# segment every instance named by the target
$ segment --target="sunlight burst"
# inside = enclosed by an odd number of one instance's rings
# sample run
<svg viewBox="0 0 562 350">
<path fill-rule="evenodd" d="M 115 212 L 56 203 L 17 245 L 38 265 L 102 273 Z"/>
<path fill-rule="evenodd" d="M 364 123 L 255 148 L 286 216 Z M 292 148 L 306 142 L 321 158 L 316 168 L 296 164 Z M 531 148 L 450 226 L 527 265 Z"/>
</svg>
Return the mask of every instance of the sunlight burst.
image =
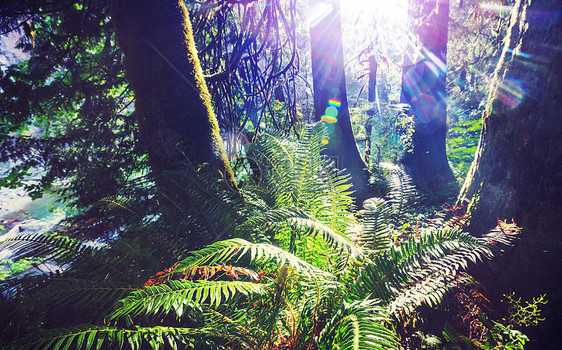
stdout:
<svg viewBox="0 0 562 350">
<path fill-rule="evenodd" d="M 348 8 L 351 10 L 358 12 L 370 12 L 382 17 L 389 19 L 392 18 L 399 19 L 406 18 L 407 14 L 407 10 L 403 1 L 374 0 L 354 0 L 342 4 L 342 8 Z"/>
</svg>

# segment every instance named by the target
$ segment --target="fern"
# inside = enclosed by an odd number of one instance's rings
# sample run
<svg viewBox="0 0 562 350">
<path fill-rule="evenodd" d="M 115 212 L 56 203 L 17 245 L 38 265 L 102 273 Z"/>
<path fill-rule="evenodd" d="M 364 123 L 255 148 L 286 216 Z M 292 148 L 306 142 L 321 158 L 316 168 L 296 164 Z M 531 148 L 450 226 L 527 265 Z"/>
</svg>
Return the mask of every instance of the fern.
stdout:
<svg viewBox="0 0 562 350">
<path fill-rule="evenodd" d="M 392 331 L 385 327 L 384 323 L 388 321 L 386 317 L 387 313 L 384 307 L 379 306 L 377 301 L 371 300 L 363 300 L 350 303 L 343 303 L 341 307 L 328 322 L 316 342 L 319 349 L 347 349 L 351 350 L 370 349 L 399 349 L 396 337 Z"/>
<path fill-rule="evenodd" d="M 158 317 L 165 316 L 173 311 L 178 319 L 184 315 L 184 311 L 192 305 L 205 303 L 212 307 L 226 303 L 232 298 L 237 295 L 264 294 L 267 292 L 267 285 L 262 285 L 248 282 L 232 281 L 201 281 L 195 282 L 170 280 L 167 284 L 162 284 L 154 286 L 148 287 L 144 290 L 135 291 L 129 296 L 119 302 L 119 307 L 107 317 L 108 322 L 125 316 L 130 317 L 135 317 L 139 315 L 148 316 L 158 315 Z"/>
<path fill-rule="evenodd" d="M 395 165 L 387 163 L 380 164 L 389 171 L 389 175 L 388 179 L 390 190 L 386 197 L 392 208 L 392 218 L 395 224 L 400 224 L 405 221 L 407 215 L 412 207 L 417 201 L 418 195 L 412 180 L 402 169 Z"/>
<path fill-rule="evenodd" d="M 192 164 L 189 160 L 185 160 L 182 172 L 171 172 L 166 175 L 175 186 L 179 193 L 184 193 L 182 203 L 177 203 L 177 207 L 183 210 L 180 214 L 184 221 L 189 222 L 192 217 L 196 218 L 199 225 L 199 235 L 206 231 L 214 240 L 223 239 L 230 236 L 240 219 L 238 213 L 241 209 L 242 203 L 237 196 L 238 190 L 233 188 L 228 188 L 223 181 L 215 181 L 216 174 L 206 164 L 198 167 Z"/>
<path fill-rule="evenodd" d="M 227 343 L 236 343 L 243 348 L 247 348 L 240 338 L 234 337 L 211 327 L 201 328 L 166 327 L 161 326 L 147 327 L 137 326 L 129 329 L 113 327 L 89 325 L 85 324 L 68 329 L 58 329 L 40 332 L 14 342 L 9 345 L 9 349 L 72 349 L 81 350 L 116 348 L 121 349 L 125 347 L 132 349 L 143 349 L 147 345 L 156 350 L 169 347 L 177 350 L 181 344 L 183 349 L 187 346 L 192 348 L 206 338 L 215 339 L 220 339 Z"/>
<path fill-rule="evenodd" d="M 503 231 L 494 230 L 483 238 L 476 238 L 456 229 L 449 229 L 433 230 L 423 234 L 419 238 L 410 237 L 407 242 L 390 248 L 387 253 L 377 255 L 365 263 L 357 278 L 354 288 L 356 294 L 360 297 L 368 296 L 378 298 L 386 303 L 390 303 L 399 298 L 401 302 L 395 302 L 393 312 L 401 312 L 406 307 L 408 312 L 423 301 L 431 305 L 438 304 L 445 292 L 453 286 L 457 272 L 468 267 L 469 261 L 474 263 L 485 258 L 491 258 L 498 243 L 511 245 L 518 234 L 515 226 L 505 227 Z"/>
<path fill-rule="evenodd" d="M 124 272 L 117 268 L 112 264 L 97 257 L 95 249 L 75 239 L 55 234 L 27 234 L 9 238 L 0 241 L 0 250 L 12 251 L 16 258 L 35 256 L 41 257 L 45 261 L 53 261 L 59 265 L 71 264 L 75 264 L 86 260 L 91 268 L 95 266 L 99 269 L 109 273 L 122 276 L 127 276 Z"/>
<path fill-rule="evenodd" d="M 346 236 L 346 232 L 354 220 L 351 210 L 353 202 L 351 195 L 349 176 L 334 168 L 333 164 L 321 156 L 321 140 L 325 131 L 322 124 L 305 126 L 300 140 L 293 142 L 284 137 L 273 135 L 267 135 L 249 149 L 248 154 L 260 163 L 264 174 L 263 178 L 272 197 L 271 205 L 267 205 L 268 201 L 261 202 L 264 206 L 255 209 L 260 213 L 253 216 L 238 228 L 239 232 L 254 232 L 259 228 L 270 233 L 269 242 L 276 236 L 281 241 L 285 241 L 290 251 L 300 255 L 299 248 L 306 245 L 307 239 L 301 235 L 321 235 L 325 241 L 337 248 L 346 250 L 357 256 L 359 252 Z M 263 234 L 253 235 L 263 241 Z"/>
<path fill-rule="evenodd" d="M 290 265 L 297 271 L 310 276 L 315 276 L 319 278 L 328 278 L 329 274 L 285 251 L 273 245 L 261 243 L 251 243 L 242 239 L 231 239 L 217 242 L 202 249 L 191 253 L 191 256 L 179 262 L 175 268 L 173 273 L 180 273 L 183 271 L 187 271 L 194 267 L 208 265 L 224 264 L 230 261 L 239 261 L 243 258 L 247 258 L 252 262 L 259 262 L 262 264 L 268 261 L 273 261 L 278 265 L 282 266 L 286 264 Z"/>
<path fill-rule="evenodd" d="M 35 288 L 25 303 L 18 305 L 15 311 L 17 313 L 25 313 L 42 309 L 54 307 L 61 309 L 74 307 L 83 311 L 88 311 L 88 317 L 92 320 L 101 318 L 106 310 L 112 307 L 115 302 L 124 297 L 130 293 L 139 289 L 125 283 L 116 280 L 108 279 L 100 282 L 96 282 L 89 280 L 70 278 L 55 278 L 45 281 L 43 288 Z"/>
<path fill-rule="evenodd" d="M 274 227 L 281 228 L 285 225 L 290 225 L 294 230 L 292 234 L 299 232 L 312 235 L 321 234 L 325 241 L 335 246 L 348 251 L 355 255 L 360 253 L 353 243 L 345 236 L 334 231 L 323 222 L 312 217 L 301 209 L 292 207 L 285 207 L 277 209 L 272 209 L 261 215 L 252 218 L 247 221 L 243 225 L 247 227 Z"/>
<path fill-rule="evenodd" d="M 321 203 L 321 208 L 317 213 L 317 217 L 333 230 L 336 232 L 346 232 L 352 220 L 350 213 L 353 203 L 351 188 L 351 183 L 350 176 L 337 169 L 331 161 L 323 158 L 321 171 L 323 182 L 325 186 L 323 199 Z"/>
<path fill-rule="evenodd" d="M 18 296 L 14 303 L 20 303 L 13 315 L 22 319 L 40 309 L 45 318 L 21 328 L 23 334 L 42 322 L 47 327 L 59 327 L 56 322 L 45 322 L 54 308 L 84 316 L 70 321 L 71 326 L 65 329 L 39 330 L 8 345 L 13 348 L 72 349 L 91 348 L 197 348 L 205 344 L 207 348 L 266 349 L 276 348 L 361 349 L 386 349 L 399 348 L 389 320 L 413 312 L 420 304 L 435 305 L 464 278 L 457 273 L 472 263 L 487 259 L 517 238 L 519 230 L 514 224 L 499 223 L 497 228 L 478 239 L 454 228 L 412 229 L 393 227 L 406 220 L 417 195 L 409 179 L 397 168 L 391 168 L 391 190 L 386 199 L 366 200 L 358 222 L 355 216 L 348 175 L 338 170 L 321 155 L 322 124 L 304 127 L 299 140 L 273 135 L 262 135 L 246 154 L 261 167 L 263 183 L 245 186 L 243 203 L 201 167 L 197 168 L 187 162 L 184 172 L 168 173 L 168 179 L 179 192 L 175 197 L 187 211 L 172 213 L 156 208 L 154 199 L 130 200 L 125 194 L 108 200 L 103 210 L 124 226 L 116 240 L 105 240 L 107 248 L 96 250 L 77 240 L 54 235 L 27 235 L 0 241 L 0 248 L 11 249 L 24 255 L 38 255 L 65 267 L 69 275 L 50 279 L 31 277 L 10 280 L 4 285 Z M 190 252 L 185 250 L 199 247 L 204 240 L 215 242 Z M 347 235 L 352 231 L 358 233 L 354 241 Z M 84 321 L 98 323 L 76 325 Z"/>
<path fill-rule="evenodd" d="M 363 214 L 363 228 L 359 237 L 359 241 L 364 248 L 373 251 L 378 251 L 388 249 L 391 243 L 392 237 L 391 238 L 392 233 L 388 226 L 388 223 L 390 219 L 391 211 L 385 200 L 374 198 L 365 201 Z"/>
</svg>

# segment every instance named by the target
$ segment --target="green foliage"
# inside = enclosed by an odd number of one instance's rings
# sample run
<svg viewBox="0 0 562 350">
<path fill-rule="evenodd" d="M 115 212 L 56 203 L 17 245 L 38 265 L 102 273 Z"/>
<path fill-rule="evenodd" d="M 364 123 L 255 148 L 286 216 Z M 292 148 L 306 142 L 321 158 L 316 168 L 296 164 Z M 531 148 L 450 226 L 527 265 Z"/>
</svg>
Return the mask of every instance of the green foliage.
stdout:
<svg viewBox="0 0 562 350">
<path fill-rule="evenodd" d="M 527 301 L 523 302 L 521 298 L 517 298 L 514 292 L 508 294 L 504 294 L 504 302 L 508 304 L 508 316 L 505 320 L 509 326 L 518 326 L 523 327 L 536 326 L 545 319 L 541 317 L 540 305 L 545 305 L 548 301 L 545 299 L 546 295 L 541 295 L 538 297 L 533 297 L 531 301 Z"/>
<path fill-rule="evenodd" d="M 90 261 L 103 269 L 108 269 L 123 276 L 125 273 L 112 265 L 96 257 L 95 249 L 88 245 L 76 240 L 63 235 L 53 234 L 24 234 L 6 238 L 0 241 L 0 249 L 8 251 L 24 251 L 26 256 L 33 256 L 40 257 L 43 262 L 50 261 L 63 264 L 81 264 L 85 261 Z M 86 262 L 90 267 L 94 266 Z"/>
<path fill-rule="evenodd" d="M 445 342 L 444 349 L 464 349 L 471 350 L 484 349 L 488 350 L 497 349 L 523 350 L 525 345 L 529 340 L 527 336 L 518 330 L 513 329 L 495 321 L 490 322 L 484 314 L 479 313 L 479 318 L 486 331 L 486 337 L 485 342 L 477 341 L 458 334 L 454 327 L 450 323 L 446 322 L 442 332 Z"/>
<path fill-rule="evenodd" d="M 364 204 L 364 208 L 365 208 L 361 214 L 363 218 L 363 226 L 361 234 L 358 237 L 363 249 L 370 251 L 380 251 L 388 249 L 392 241 L 391 229 L 387 226 L 391 215 L 391 207 L 385 200 L 377 198 L 368 199 Z"/>
<path fill-rule="evenodd" d="M 477 349 L 476 345 L 468 338 L 464 336 L 458 334 L 454 328 L 447 322 L 446 322 L 442 333 L 444 338 L 445 342 L 443 349 L 456 349 L 463 350 L 461 349 L 473 350 Z"/>
<path fill-rule="evenodd" d="M 131 349 L 142 349 L 148 345 L 153 349 L 170 348 L 174 349 L 184 348 L 198 349 L 193 345 L 206 338 L 229 338 L 210 328 L 197 329 L 174 327 L 142 327 L 122 328 L 88 325 L 81 325 L 68 329 L 60 329 L 37 333 L 12 344 L 9 349 L 71 349 L 107 349 L 108 347 L 122 349 L 125 344 Z"/>
<path fill-rule="evenodd" d="M 403 152 L 407 150 L 411 142 L 411 138 L 414 130 L 413 119 L 406 114 L 403 105 L 399 104 L 395 105 L 383 104 L 378 106 L 374 103 L 364 103 L 359 107 L 350 108 L 350 111 L 354 133 L 357 140 L 365 140 L 369 137 L 370 151 L 370 155 L 365 154 L 366 150 L 363 143 L 358 143 L 359 149 L 369 164 L 377 164 L 383 162 L 391 162 L 396 163 L 401 159 Z"/>
<path fill-rule="evenodd" d="M 61 275 L 49 277 L 9 278 L 2 286 L 19 297 L 11 299 L 10 325 L 24 332 L 12 334 L 4 329 L 6 339 L 14 339 L 5 345 L 14 348 L 87 348 L 128 347 L 220 349 L 226 348 L 270 349 L 275 347 L 333 349 L 397 349 L 399 345 L 392 324 L 422 305 L 435 306 L 460 279 L 458 272 L 472 263 L 490 257 L 497 246 L 511 244 L 518 232 L 516 226 L 506 224 L 481 238 L 475 238 L 454 228 L 415 228 L 404 224 L 408 205 L 416 196 L 405 176 L 395 169 L 388 199 L 369 199 L 357 216 L 353 210 L 348 178 L 321 156 L 322 125 L 304 127 L 299 141 L 272 135 L 263 136 L 246 151 L 259 166 L 262 182 L 249 184 L 242 189 L 244 202 L 231 198 L 204 169 L 187 163 L 185 172 L 169 174 L 171 181 L 193 202 L 181 222 L 169 223 L 170 217 L 155 210 L 150 198 L 140 199 L 124 190 L 122 198 L 111 198 L 99 204 L 105 215 L 121 216 L 119 237 L 106 239 L 97 245 L 56 234 L 19 236 L 0 241 L 0 247 L 36 256 L 66 269 Z M 191 231 L 216 232 L 215 242 L 188 252 L 184 234 Z M 71 315 L 61 325 L 60 313 Z"/>
<path fill-rule="evenodd" d="M 23 35 L 18 46 L 29 56 L 27 60 L 5 68 L 0 74 L 0 105 L 0 162 L 13 161 L 18 165 L 0 182 L 0 187 L 21 186 L 24 173 L 33 166 L 43 168 L 41 181 L 24 186 L 35 199 L 59 180 L 64 180 L 63 195 L 79 208 L 87 208 L 102 198 L 116 193 L 130 176 L 146 169 L 146 161 L 142 156 L 142 150 L 136 143 L 134 119 L 129 116 L 131 112 L 132 95 L 127 86 L 120 51 L 116 45 L 114 29 L 109 17 L 108 1 L 96 0 L 87 2 L 79 1 L 73 6 L 56 4 L 52 2 L 36 1 L 6 5 L 1 25 L 6 32 L 15 28 L 29 26 L 33 32 L 33 40 Z"/>
<path fill-rule="evenodd" d="M 42 262 L 44 260 L 41 258 L 24 258 L 16 261 L 12 261 L 11 259 L 4 260 L 0 260 L 0 266 L 2 270 L 0 273 L 0 281 L 2 281 L 13 276 L 21 273 L 28 270 L 34 266 Z"/>
<path fill-rule="evenodd" d="M 482 127 L 482 120 L 480 119 L 459 123 L 448 130 L 449 136 L 447 139 L 447 156 L 451 165 L 451 167 L 457 179 L 460 183 L 464 182 L 466 176 L 474 159 L 474 155 L 477 149 Z"/>
<path fill-rule="evenodd" d="M 386 196 L 388 201 L 392 208 L 392 220 L 395 225 L 399 225 L 409 221 L 412 215 L 412 210 L 419 197 L 411 178 L 397 166 L 389 163 L 380 164 L 389 171 L 388 179 L 390 190 Z"/>
<path fill-rule="evenodd" d="M 387 315 L 387 311 L 382 307 L 378 305 L 379 301 L 366 299 L 348 303 L 344 302 L 336 312 L 332 319 L 327 324 L 316 342 L 319 349 L 351 349 L 355 350 L 364 349 L 384 348 L 396 342 L 394 334 L 389 329 L 384 326 L 384 322 L 388 322 Z"/>
<path fill-rule="evenodd" d="M 161 284 L 147 287 L 143 290 L 136 291 L 126 298 L 122 300 L 116 310 L 105 319 L 109 321 L 125 317 L 150 316 L 164 317 L 171 312 L 175 312 L 177 319 L 186 316 L 184 312 L 189 306 L 206 303 L 211 307 L 226 304 L 235 296 L 266 293 L 267 285 L 261 285 L 249 282 L 233 281 L 199 281 L 195 282 L 170 280 L 165 284 Z"/>
<path fill-rule="evenodd" d="M 425 334 L 421 331 L 417 331 L 413 336 L 420 339 L 421 341 L 421 348 L 424 349 L 434 349 L 436 350 L 441 348 L 442 342 L 440 338 L 434 335 L 430 334 Z"/>
<path fill-rule="evenodd" d="M 448 291 L 458 282 L 457 272 L 468 267 L 469 262 L 475 263 L 485 257 L 491 258 L 491 249 L 497 240 L 509 242 L 514 238 L 500 232 L 479 239 L 462 232 L 457 229 L 438 229 L 420 233 L 402 242 L 390 247 L 382 254 L 373 255 L 372 260 L 365 264 L 358 277 L 353 289 L 355 294 L 360 297 L 371 296 L 379 299 L 391 306 L 391 313 L 410 313 L 418 306 L 424 304 L 431 306 L 437 305 Z"/>
<path fill-rule="evenodd" d="M 274 135 L 267 135 L 248 149 L 248 155 L 258 163 L 263 174 L 263 183 L 267 191 L 257 189 L 256 193 L 263 194 L 261 205 L 253 208 L 255 216 L 242 225 L 242 229 L 247 228 L 267 227 L 271 234 L 263 239 L 278 241 L 281 247 L 295 253 L 299 242 L 309 241 L 310 244 L 319 244 L 316 239 L 310 240 L 310 234 L 320 234 L 330 243 L 353 252 L 357 251 L 345 234 L 354 219 L 351 212 L 353 200 L 351 194 L 349 176 L 335 168 L 332 163 L 321 155 L 321 140 L 324 132 L 322 123 L 313 126 L 309 125 L 305 126 L 298 141 L 292 141 L 285 137 Z M 283 230 L 287 225 L 297 230 Z M 253 187 L 246 187 L 245 190 L 254 191 Z"/>
<path fill-rule="evenodd" d="M 523 350 L 525 345 L 529 340 L 529 338 L 519 330 L 509 328 L 498 322 L 494 322 L 493 328 L 489 330 L 488 337 L 488 341 L 484 344 L 483 349 L 496 349 L 499 347 L 504 349 L 513 350 Z"/>
</svg>

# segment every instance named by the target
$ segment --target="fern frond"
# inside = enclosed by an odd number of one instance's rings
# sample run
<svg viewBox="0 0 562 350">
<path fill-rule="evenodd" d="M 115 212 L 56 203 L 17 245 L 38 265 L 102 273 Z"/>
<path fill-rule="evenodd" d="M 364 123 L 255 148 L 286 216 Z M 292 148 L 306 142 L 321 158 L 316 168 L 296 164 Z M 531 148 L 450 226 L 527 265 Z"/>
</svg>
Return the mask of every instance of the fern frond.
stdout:
<svg viewBox="0 0 562 350">
<path fill-rule="evenodd" d="M 160 317 L 168 314 L 173 311 L 179 319 L 181 318 L 191 305 L 204 303 L 214 307 L 227 302 L 237 295 L 263 294 L 267 293 L 268 286 L 249 282 L 233 281 L 199 281 L 195 282 L 170 280 L 167 284 L 161 284 L 154 286 L 150 286 L 143 290 L 135 291 L 129 296 L 119 302 L 119 307 L 107 317 L 108 321 L 124 317 L 124 316 L 133 317 L 140 315 L 146 316 L 157 315 Z"/>
<path fill-rule="evenodd" d="M 214 243 L 198 251 L 191 252 L 189 257 L 179 262 L 174 270 L 174 273 L 185 271 L 197 266 L 225 264 L 231 261 L 239 261 L 243 258 L 249 258 L 250 262 L 254 264 L 272 261 L 279 265 L 283 265 L 287 264 L 293 267 L 296 271 L 307 275 L 325 278 L 329 278 L 331 275 L 291 254 L 280 248 L 269 244 L 259 243 L 251 243 L 242 239 L 231 239 Z"/>
<path fill-rule="evenodd" d="M 373 198 L 364 202 L 363 223 L 363 228 L 359 237 L 359 241 L 363 247 L 372 251 L 378 251 L 389 248 L 392 241 L 392 233 L 388 226 L 391 214 L 391 212 L 387 202 L 382 199 L 377 198 Z"/>
<path fill-rule="evenodd" d="M 348 350 L 387 349 L 399 349 L 399 344 L 395 334 L 384 325 L 387 320 L 387 316 L 386 309 L 378 305 L 378 302 L 373 300 L 364 300 L 351 303 L 344 303 L 341 307 L 328 322 L 318 338 L 317 345 L 319 349 L 344 349 Z"/>
<path fill-rule="evenodd" d="M 347 251 L 354 255 L 359 255 L 360 251 L 348 238 L 336 232 L 321 221 L 312 217 L 308 214 L 299 208 L 293 207 L 283 207 L 285 208 L 272 209 L 261 215 L 251 218 L 244 223 L 244 226 L 251 227 L 274 227 L 281 228 L 286 225 L 290 225 L 295 229 L 305 234 L 314 235 L 321 234 L 325 241 L 334 246 Z"/>
<path fill-rule="evenodd" d="M 47 307 L 47 308 L 54 307 L 58 309 L 67 308 L 74 310 L 80 310 L 80 312 L 88 312 L 90 320 L 101 318 L 104 311 L 111 308 L 116 301 L 124 297 L 130 293 L 139 289 L 122 282 L 110 279 L 97 282 L 88 280 L 68 278 L 56 278 L 49 279 L 43 288 L 36 288 L 34 293 L 28 296 L 24 303 L 19 304 L 16 310 L 17 313 L 25 313 Z"/>
<path fill-rule="evenodd" d="M 310 209 L 317 211 L 317 205 L 332 206 L 332 219 L 339 217 L 340 206 L 347 206 L 351 204 L 349 177 L 339 171 L 321 155 L 321 139 L 325 132 L 322 122 L 317 124 L 304 126 L 300 139 L 296 141 L 289 140 L 285 137 L 267 134 L 248 149 L 248 155 L 256 160 L 263 168 L 267 187 L 274 196 L 276 208 L 289 206 L 298 207 L 304 210 Z M 325 222 L 335 230 L 339 230 L 338 226 Z"/>
<path fill-rule="evenodd" d="M 460 275 L 451 275 L 441 271 L 437 271 L 423 279 L 419 281 L 409 288 L 401 292 L 389 305 L 389 315 L 399 316 L 405 314 L 411 314 L 418 306 L 425 304 L 431 307 L 439 305 L 447 294 L 454 288 L 470 279 Z"/>
<path fill-rule="evenodd" d="M 423 298 L 422 293 L 429 293 L 431 299 L 432 291 L 439 291 L 442 286 L 446 286 L 449 280 L 453 280 L 458 271 L 468 267 L 469 262 L 475 263 L 479 260 L 492 257 L 492 251 L 494 247 L 487 238 L 476 238 L 456 229 L 444 229 L 427 232 L 418 238 L 412 237 L 406 242 L 397 247 L 392 247 L 386 255 L 379 255 L 365 265 L 357 279 L 355 289 L 358 295 L 365 296 L 369 294 L 373 297 L 382 299 L 385 303 L 389 303 L 396 297 L 411 295 L 419 300 Z M 503 241 L 510 244 L 511 240 L 507 239 Z M 400 304 L 407 305 L 405 300 Z"/>
<path fill-rule="evenodd" d="M 275 198 L 276 205 L 287 204 L 291 204 L 291 195 L 290 195 L 293 182 L 293 176 L 295 173 L 295 143 L 288 140 L 279 135 L 269 134 L 264 134 L 256 143 L 252 144 L 248 151 L 249 156 L 256 160 L 260 164 L 264 174 L 265 184 Z"/>
<path fill-rule="evenodd" d="M 487 233 L 483 235 L 481 239 L 487 243 L 493 245 L 500 244 L 506 246 L 512 245 L 514 241 L 518 239 L 522 229 L 513 222 L 510 224 L 504 221 L 498 220 L 498 225 Z"/>
<path fill-rule="evenodd" d="M 323 222 L 335 232 L 346 232 L 351 221 L 351 210 L 353 203 L 351 184 L 351 179 L 349 174 L 345 174 L 334 166 L 334 162 L 322 158 L 320 178 L 325 187 L 321 199 L 321 209 L 316 213 L 316 217 Z"/>
<path fill-rule="evenodd" d="M 321 141 L 323 134 L 322 124 L 305 125 L 300 141 L 296 147 L 294 175 L 292 176 L 293 182 L 291 189 L 292 204 L 298 207 L 305 207 L 315 194 L 314 187 L 318 183 L 317 179 L 321 164 L 321 159 L 320 155 L 321 147 Z"/>
<path fill-rule="evenodd" d="M 425 270 L 426 275 L 421 273 L 418 275 L 419 279 L 411 286 L 398 295 L 391 305 L 391 313 L 405 312 L 408 313 L 414 310 L 418 306 L 424 303 L 430 306 L 434 306 L 440 303 L 444 296 L 453 288 L 467 280 L 467 278 L 457 275 L 459 271 L 467 269 L 470 262 L 475 264 L 484 258 L 493 259 L 493 251 L 501 248 L 497 245 L 510 246 L 518 237 L 520 230 L 515 224 L 509 224 L 499 221 L 497 227 L 481 238 L 476 238 L 477 245 L 470 247 L 459 247 L 455 252 L 445 255 L 440 259 L 435 257 Z"/>
<path fill-rule="evenodd" d="M 392 208 L 394 221 L 398 222 L 404 219 L 404 215 L 416 202 L 418 195 L 412 180 L 404 171 L 397 166 L 389 163 L 380 164 L 390 171 L 388 182 L 389 180 L 390 191 L 386 197 L 390 203 Z"/>
<path fill-rule="evenodd" d="M 29 256 L 40 257 L 46 261 L 55 261 L 58 265 L 72 264 L 86 260 L 90 264 L 90 269 L 96 266 L 108 273 L 123 276 L 127 275 L 110 263 L 97 257 L 95 249 L 78 240 L 67 237 L 54 234 L 26 234 L 13 237 L 0 241 L 0 250 L 7 250 L 12 251 L 16 259 Z"/>
<path fill-rule="evenodd" d="M 212 169 L 206 164 L 197 167 L 186 159 L 182 164 L 183 166 L 181 171 L 170 172 L 166 174 L 167 178 L 182 196 L 176 196 L 182 203 L 176 203 L 178 210 L 181 208 L 180 214 L 183 220 L 189 221 L 196 217 L 199 228 L 199 231 L 208 232 L 215 240 L 230 236 L 234 229 L 240 218 L 238 212 L 243 204 L 233 192 L 238 190 L 228 189 L 223 180 L 217 180 L 216 175 Z M 200 236 L 202 232 L 197 232 Z"/>
<path fill-rule="evenodd" d="M 221 339 L 229 343 L 236 344 L 242 348 L 248 348 L 239 337 L 234 337 L 226 333 L 222 333 L 220 329 L 209 327 L 204 328 L 156 327 L 138 327 L 127 329 L 123 328 L 89 325 L 85 324 L 68 329 L 58 329 L 37 332 L 25 338 L 15 341 L 8 345 L 9 349 L 17 350 L 28 349 L 73 349 L 77 350 L 104 349 L 121 349 L 125 347 L 133 350 L 143 349 L 147 346 L 155 350 L 165 348 L 177 349 L 179 345 L 191 347 L 206 338 Z"/>
</svg>

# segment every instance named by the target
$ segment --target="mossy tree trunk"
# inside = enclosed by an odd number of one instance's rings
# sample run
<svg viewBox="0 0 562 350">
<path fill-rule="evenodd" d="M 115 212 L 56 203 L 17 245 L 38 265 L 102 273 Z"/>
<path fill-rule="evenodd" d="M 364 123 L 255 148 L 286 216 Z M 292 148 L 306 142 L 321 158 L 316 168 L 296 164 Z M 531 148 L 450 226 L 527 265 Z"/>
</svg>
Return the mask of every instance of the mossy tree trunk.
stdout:
<svg viewBox="0 0 562 350">
<path fill-rule="evenodd" d="M 342 44 L 340 0 L 310 0 L 309 4 L 311 21 L 310 31 L 311 35 L 311 52 L 314 98 L 314 108 L 316 120 L 320 120 L 329 105 L 329 99 L 341 102 L 337 116 L 337 123 L 327 125 L 330 139 L 326 147 L 326 154 L 334 159 L 338 168 L 345 169 L 351 174 L 353 186 L 358 204 L 369 197 L 372 191 L 369 185 L 369 175 L 366 164 L 361 157 L 355 139 L 351 124 L 347 96 Z"/>
<path fill-rule="evenodd" d="M 211 101 L 197 54 L 188 12 L 182 0 L 164 0 L 156 2 L 145 0 L 114 0 L 112 6 L 112 18 L 115 24 L 119 43 L 125 54 L 126 74 L 131 86 L 135 93 L 135 114 L 138 121 L 140 136 L 147 149 L 151 166 L 156 176 L 157 184 L 163 185 L 166 172 L 181 169 L 187 158 L 194 165 L 209 163 L 217 172 L 217 176 L 222 176 L 229 182 L 235 183 L 219 131 L 218 123 L 212 108 Z"/>
<path fill-rule="evenodd" d="M 446 147 L 447 118 L 446 85 L 447 66 L 446 62 L 448 34 L 449 6 L 449 0 L 410 0 L 410 12 L 415 18 L 411 19 L 412 29 L 419 37 L 422 46 L 419 52 L 409 52 L 405 55 L 402 85 L 402 102 L 410 104 L 410 112 L 413 116 L 415 125 L 411 146 L 404 156 L 401 162 L 418 187 L 420 191 L 436 202 L 446 199 L 447 193 L 451 188 L 457 190 L 455 178 L 447 160 Z"/>
<path fill-rule="evenodd" d="M 468 206 L 470 232 L 482 234 L 495 225 L 497 219 L 513 220 L 523 228 L 523 236 L 515 251 L 504 258 L 492 279 L 492 286 L 501 288 L 505 292 L 511 289 L 529 297 L 547 292 L 553 307 L 561 303 L 562 253 L 562 241 L 559 236 L 562 229 L 562 25 L 560 17 L 562 2 L 554 0 L 516 0 L 502 55 L 495 71 L 487 108 L 483 116 L 483 128 L 478 150 L 457 202 Z M 546 331 L 554 338 L 559 336 L 562 328 L 558 323 L 557 329 Z M 547 315 L 546 325 L 557 323 Z M 559 340 L 550 344 L 557 348 L 561 345 Z M 545 336 L 543 345 L 549 345 Z"/>
</svg>

